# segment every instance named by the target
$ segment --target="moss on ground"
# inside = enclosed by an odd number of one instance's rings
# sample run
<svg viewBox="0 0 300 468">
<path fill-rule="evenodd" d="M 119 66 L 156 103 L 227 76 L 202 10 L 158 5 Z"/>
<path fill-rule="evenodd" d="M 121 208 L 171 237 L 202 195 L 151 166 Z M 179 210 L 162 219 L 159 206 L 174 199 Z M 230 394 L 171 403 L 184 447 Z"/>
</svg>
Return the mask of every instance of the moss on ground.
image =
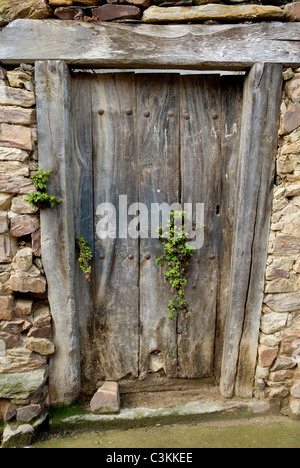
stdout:
<svg viewBox="0 0 300 468">
<path fill-rule="evenodd" d="M 194 425 L 177 425 L 169 426 L 157 425 L 153 427 L 134 429 L 123 431 L 119 430 L 103 432 L 74 433 L 62 438 L 56 437 L 44 442 L 37 443 L 34 447 L 41 448 L 157 448 L 300 448 L 300 421 L 290 421 L 287 417 L 272 417 L 249 420 L 229 421 L 205 423 L 204 422 Z"/>
</svg>

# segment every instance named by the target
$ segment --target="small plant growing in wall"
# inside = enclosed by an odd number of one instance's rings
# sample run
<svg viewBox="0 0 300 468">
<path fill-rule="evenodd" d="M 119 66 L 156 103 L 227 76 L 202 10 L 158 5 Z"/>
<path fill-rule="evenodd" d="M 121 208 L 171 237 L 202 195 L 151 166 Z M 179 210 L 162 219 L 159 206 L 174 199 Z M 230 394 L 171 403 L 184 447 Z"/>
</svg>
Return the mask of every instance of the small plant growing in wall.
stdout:
<svg viewBox="0 0 300 468">
<path fill-rule="evenodd" d="M 88 244 L 88 242 L 82 237 L 78 238 L 75 238 L 80 251 L 79 260 L 80 268 L 85 274 L 86 279 L 89 280 L 91 272 L 92 251 Z"/>
<path fill-rule="evenodd" d="M 170 219 L 165 228 L 159 227 L 159 237 L 162 241 L 164 250 L 163 255 L 155 260 L 158 265 L 159 263 L 162 267 L 166 266 L 166 270 L 164 274 L 170 286 L 170 291 L 171 297 L 169 301 L 167 311 L 169 319 L 174 320 L 180 314 L 186 318 L 191 315 L 192 311 L 187 301 L 185 294 L 185 288 L 187 284 L 187 276 L 189 265 L 195 249 L 188 246 L 188 234 L 185 228 L 186 215 L 184 211 L 175 211 L 170 213 Z M 170 347 L 169 357 L 173 357 L 174 347 L 173 342 Z"/>
<path fill-rule="evenodd" d="M 47 170 L 41 169 L 34 173 L 31 177 L 35 186 L 36 191 L 28 195 L 27 194 L 27 199 L 30 204 L 38 207 L 42 209 L 47 208 L 52 208 L 59 204 L 63 202 L 55 196 L 52 196 L 47 193 L 47 184 L 52 170 Z"/>
</svg>

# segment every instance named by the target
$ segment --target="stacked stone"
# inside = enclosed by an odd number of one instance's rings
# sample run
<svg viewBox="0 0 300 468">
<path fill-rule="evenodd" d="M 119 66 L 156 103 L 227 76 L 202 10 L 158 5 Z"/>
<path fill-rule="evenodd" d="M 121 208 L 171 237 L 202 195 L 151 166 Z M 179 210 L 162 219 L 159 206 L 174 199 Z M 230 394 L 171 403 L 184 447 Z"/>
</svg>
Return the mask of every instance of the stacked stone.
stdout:
<svg viewBox="0 0 300 468">
<path fill-rule="evenodd" d="M 46 297 L 46 284 L 41 257 L 40 240 L 40 225 L 38 209 L 30 205 L 25 195 L 36 190 L 29 175 L 37 168 L 36 129 L 36 118 L 33 67 L 29 65 L 22 65 L 18 68 L 8 71 L 0 69 L 0 420 L 7 422 L 16 419 L 20 422 L 28 422 L 38 417 L 43 410 L 47 398 L 48 356 L 54 353 L 54 347 L 51 341 L 51 316 Z"/>
<path fill-rule="evenodd" d="M 265 292 L 261 325 L 258 365 L 256 375 L 257 385 L 260 395 L 271 399 L 291 396 L 290 407 L 294 415 L 300 416 L 300 69 L 296 70 L 289 69 L 284 72 L 285 83 L 281 111 L 281 118 L 279 135 L 279 148 L 277 156 L 277 162 L 276 187 L 274 191 L 273 210 L 266 275 Z"/>
<path fill-rule="evenodd" d="M 243 0 L 77 0 L 0 0 L 0 27 L 17 18 L 24 18 L 39 19 L 54 18 L 64 20 L 95 21 L 121 21 L 154 23 L 185 22 L 221 22 L 270 21 L 300 21 L 300 2 L 294 2 L 287 5 L 287 0 L 272 0 L 268 1 L 252 0 L 247 3 Z"/>
</svg>

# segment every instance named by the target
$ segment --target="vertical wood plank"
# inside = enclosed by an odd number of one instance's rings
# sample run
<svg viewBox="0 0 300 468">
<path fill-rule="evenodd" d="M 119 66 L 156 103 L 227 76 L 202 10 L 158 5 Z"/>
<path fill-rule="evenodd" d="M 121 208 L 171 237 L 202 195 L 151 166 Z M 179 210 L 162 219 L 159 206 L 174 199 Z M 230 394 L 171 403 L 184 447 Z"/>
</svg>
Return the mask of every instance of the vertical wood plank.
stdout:
<svg viewBox="0 0 300 468">
<path fill-rule="evenodd" d="M 139 257 L 138 239 L 120 239 L 117 231 L 118 238 L 114 239 L 109 238 L 102 240 L 95 236 L 95 296 L 96 300 L 95 311 L 95 352 L 99 363 L 98 368 L 100 374 L 104 374 L 108 380 L 119 380 L 124 377 L 138 377 L 138 319 L 139 297 L 138 293 Z M 134 74 L 104 74 L 94 78 L 92 90 L 92 101 L 94 176 L 95 212 L 101 203 L 112 203 L 118 217 L 119 195 L 128 195 L 128 205 L 137 201 L 138 197 L 137 163 L 134 137 L 135 123 L 135 79 Z M 95 224 L 96 229 L 100 218 L 96 215 Z M 104 111 L 103 115 L 97 114 L 100 109 Z M 132 110 L 129 116 L 125 110 Z M 100 259 L 100 255 L 105 255 L 104 259 Z M 130 261 L 129 255 L 134 256 Z"/>
<path fill-rule="evenodd" d="M 242 120 L 243 86 L 244 76 L 222 76 L 221 81 L 222 104 L 221 123 L 221 158 L 220 163 L 221 189 L 219 214 L 221 225 L 221 233 L 219 249 L 219 284 L 217 310 L 217 318 L 214 367 L 214 374 L 218 382 L 220 380 L 225 325 L 228 306 L 229 285 L 232 249 L 232 237 L 235 215 L 235 204 L 238 184 L 237 169 L 239 162 L 239 151 Z"/>
<path fill-rule="evenodd" d="M 91 90 L 92 80 L 89 74 L 72 74 L 71 87 L 71 94 L 72 160 L 75 236 L 85 238 L 94 255 L 94 230 L 93 175 L 92 118 L 92 101 Z M 94 355 L 94 306 L 93 281 L 87 281 L 84 274 L 80 269 L 78 260 L 76 263 L 75 275 L 76 287 L 76 307 L 79 320 L 81 363 L 81 392 L 91 393 L 94 389 L 99 378 L 95 372 Z M 79 255 L 79 250 L 77 246 L 77 260 Z M 92 278 L 94 273 L 93 267 Z"/>
<path fill-rule="evenodd" d="M 150 212 L 152 203 L 166 203 L 171 204 L 179 202 L 180 179 L 179 146 L 179 76 L 172 74 L 158 75 L 137 75 L 138 146 L 140 177 L 140 202 L 145 204 Z M 140 372 L 140 378 L 145 378 L 151 366 L 151 359 L 158 360 L 158 368 L 169 377 L 176 377 L 177 371 L 176 328 L 176 321 L 169 321 L 167 312 L 169 297 L 169 286 L 164 275 L 164 271 L 160 265 L 155 264 L 155 259 L 161 256 L 163 252 L 163 245 L 159 239 L 141 238 L 140 243 Z M 169 357 L 170 348 L 174 338 L 175 342 L 174 357 Z M 148 118 L 143 115 L 145 111 L 151 112 Z M 150 253 L 150 259 L 146 260 L 144 255 Z M 172 111 L 173 116 L 168 117 L 168 111 Z M 167 220 L 162 220 L 164 226 Z"/>
<path fill-rule="evenodd" d="M 53 171 L 49 181 L 49 192 L 61 198 L 64 202 L 55 208 L 41 211 L 42 251 L 43 262 L 48 284 L 48 295 L 53 321 L 53 341 L 57 350 L 50 360 L 49 367 L 50 376 L 49 383 L 50 400 L 52 404 L 68 404 L 77 399 L 80 391 L 80 358 L 77 320 L 74 295 L 75 241 L 73 218 L 72 193 L 72 179 L 70 145 L 70 78 L 68 67 L 63 62 L 55 61 L 36 63 L 36 86 L 39 156 L 39 166 Z"/>
<path fill-rule="evenodd" d="M 253 368 L 253 350 L 250 350 L 254 340 L 256 350 L 260 315 L 257 311 L 262 302 L 259 292 L 262 288 L 263 278 L 261 271 L 261 262 L 265 262 L 265 253 L 259 262 L 253 248 L 258 252 L 258 244 L 261 243 L 261 253 L 267 249 L 267 236 L 264 242 L 260 236 L 264 233 L 269 222 L 270 209 L 269 197 L 263 201 L 263 187 L 265 183 L 269 191 L 272 172 L 272 166 L 277 139 L 276 123 L 278 124 L 281 77 L 279 80 L 280 66 L 256 64 L 251 70 L 245 82 L 243 102 L 242 127 L 240 151 L 240 160 L 238 172 L 239 182 L 237 196 L 230 284 L 229 303 L 226 324 L 220 386 L 222 394 L 227 397 L 232 397 L 234 393 L 240 348 L 244 325 L 249 332 L 244 335 L 243 354 L 240 359 L 240 369 Z M 249 392 L 249 381 L 254 379 L 251 371 L 242 390 L 243 394 Z M 253 305 L 248 308 L 247 320 L 244 324 L 245 310 L 250 299 Z M 263 218 L 262 213 L 258 213 L 258 207 L 265 203 Z M 255 284 L 257 299 L 253 302 L 253 284 Z M 258 278 L 251 277 L 251 270 Z"/>
<path fill-rule="evenodd" d="M 182 181 L 182 203 L 204 203 L 205 217 L 205 241 L 203 247 L 195 252 L 190 265 L 186 290 L 186 296 L 192 310 L 192 315 L 187 318 L 179 318 L 178 329 L 178 363 L 181 377 L 193 378 L 213 376 L 214 350 L 218 286 L 218 257 L 222 226 L 217 207 L 220 205 L 221 186 L 220 153 L 221 131 L 220 124 L 222 111 L 220 81 L 219 76 L 194 76 L 183 76 L 181 80 L 181 159 Z M 182 118 L 185 114 L 189 114 L 189 119 Z"/>
<path fill-rule="evenodd" d="M 257 129 L 255 137 L 259 139 L 260 146 L 257 147 L 257 154 L 260 161 L 260 171 L 257 175 L 260 181 L 257 197 L 255 226 L 253 236 L 251 266 L 242 338 L 241 339 L 240 350 L 235 389 L 236 395 L 242 397 L 253 397 L 254 376 L 257 358 L 257 352 L 259 331 L 264 290 L 264 279 L 269 235 L 273 184 L 274 186 L 275 160 L 278 140 L 277 136 L 278 132 L 282 86 L 282 66 L 266 64 L 262 70 L 262 74 L 259 84 L 259 94 L 257 98 L 260 103 L 259 112 L 257 119 Z"/>
</svg>

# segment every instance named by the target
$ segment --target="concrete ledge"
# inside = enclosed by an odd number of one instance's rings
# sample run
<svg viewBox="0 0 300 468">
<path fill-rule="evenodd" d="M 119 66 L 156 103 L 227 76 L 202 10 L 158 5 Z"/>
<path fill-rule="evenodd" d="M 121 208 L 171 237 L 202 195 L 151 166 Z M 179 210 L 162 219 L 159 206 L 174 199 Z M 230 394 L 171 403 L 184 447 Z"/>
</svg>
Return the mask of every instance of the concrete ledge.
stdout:
<svg viewBox="0 0 300 468">
<path fill-rule="evenodd" d="M 141 427 L 152 426 L 158 424 L 165 425 L 204 421 L 258 417 L 273 414 L 279 414 L 279 405 L 254 400 L 249 402 L 237 401 L 226 402 L 218 401 L 194 402 L 179 406 L 156 409 L 143 408 L 125 409 L 121 410 L 120 414 L 114 415 L 96 415 L 84 412 L 78 407 L 69 410 L 74 413 L 69 416 L 56 414 L 54 413 L 50 422 L 50 433 L 60 433 L 66 431 L 99 431 L 115 429 L 127 429 Z"/>
</svg>

